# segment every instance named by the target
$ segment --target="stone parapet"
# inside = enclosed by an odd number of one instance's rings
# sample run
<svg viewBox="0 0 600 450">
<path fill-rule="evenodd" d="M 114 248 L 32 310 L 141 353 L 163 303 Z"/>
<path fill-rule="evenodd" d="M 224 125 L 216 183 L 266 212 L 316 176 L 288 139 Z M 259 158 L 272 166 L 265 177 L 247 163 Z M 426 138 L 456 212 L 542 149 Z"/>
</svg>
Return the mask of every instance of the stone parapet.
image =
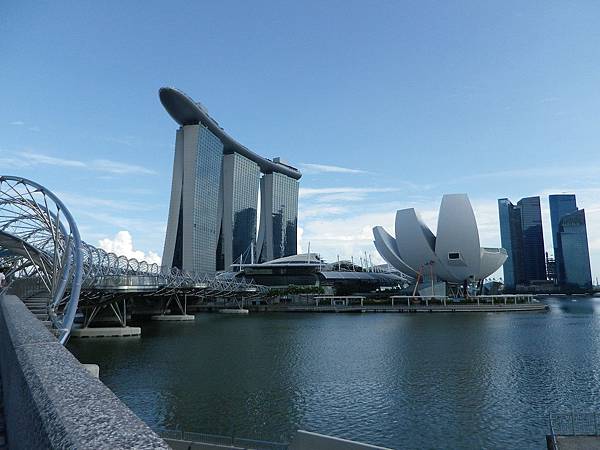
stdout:
<svg viewBox="0 0 600 450">
<path fill-rule="evenodd" d="M 0 371 L 2 380 L 7 440 L 11 449 L 47 448 L 108 449 L 134 448 L 139 449 L 168 449 L 163 440 L 151 430 L 101 382 L 90 374 L 67 349 L 62 346 L 45 326 L 31 314 L 17 296 L 0 296 Z"/>
</svg>

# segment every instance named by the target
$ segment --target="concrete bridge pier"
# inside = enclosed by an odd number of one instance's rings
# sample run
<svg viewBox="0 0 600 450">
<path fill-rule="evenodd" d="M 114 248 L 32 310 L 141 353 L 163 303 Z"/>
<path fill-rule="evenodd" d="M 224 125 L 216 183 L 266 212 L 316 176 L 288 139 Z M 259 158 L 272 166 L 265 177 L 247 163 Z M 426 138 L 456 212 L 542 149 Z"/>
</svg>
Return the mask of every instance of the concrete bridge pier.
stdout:
<svg viewBox="0 0 600 450">
<path fill-rule="evenodd" d="M 141 335 L 141 327 L 132 327 L 127 325 L 127 299 L 124 297 L 102 305 L 85 308 L 84 322 L 82 327 L 73 328 L 71 331 L 71 337 L 76 338 L 107 337 L 128 337 Z M 108 311 L 110 316 L 115 318 L 120 325 L 116 327 L 89 327 L 90 323 L 98 318 L 98 314 L 103 311 Z"/>
<path fill-rule="evenodd" d="M 166 301 L 161 309 L 161 314 L 152 316 L 150 320 L 157 321 L 194 321 L 196 316 L 187 314 L 187 294 L 183 294 L 183 303 L 181 302 L 179 296 L 176 294 L 172 294 Z M 173 303 L 182 314 L 167 314 L 169 306 Z"/>
</svg>

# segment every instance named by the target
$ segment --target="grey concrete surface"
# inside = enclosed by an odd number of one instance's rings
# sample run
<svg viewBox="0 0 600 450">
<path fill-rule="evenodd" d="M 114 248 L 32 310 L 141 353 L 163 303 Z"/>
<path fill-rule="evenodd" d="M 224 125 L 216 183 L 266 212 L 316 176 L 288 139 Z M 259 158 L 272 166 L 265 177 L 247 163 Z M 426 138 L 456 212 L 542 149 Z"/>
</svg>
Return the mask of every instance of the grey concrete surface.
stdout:
<svg viewBox="0 0 600 450">
<path fill-rule="evenodd" d="M 99 378 L 99 366 L 96 364 L 82 364 L 85 369 L 95 378 Z"/>
<path fill-rule="evenodd" d="M 141 327 L 132 327 L 128 326 L 126 327 L 104 327 L 82 328 L 74 328 L 71 333 L 71 338 L 90 338 L 113 337 L 120 337 L 141 336 Z"/>
<path fill-rule="evenodd" d="M 0 300 L 0 374 L 2 381 L 6 426 L 6 435 L 11 449 L 28 449 L 37 448 L 60 449 L 72 448 L 83 449 L 122 449 L 126 448 L 147 449 L 167 449 L 165 442 L 151 430 L 134 414 L 103 384 L 86 370 L 27 309 L 16 296 L 2 296 Z"/>
<path fill-rule="evenodd" d="M 558 450 L 600 450 L 600 436 L 558 436 L 557 438 Z"/>
<path fill-rule="evenodd" d="M 185 314 L 187 315 L 153 315 L 150 320 L 157 321 L 192 321 L 196 320 L 194 315 L 189 315 Z"/>
</svg>

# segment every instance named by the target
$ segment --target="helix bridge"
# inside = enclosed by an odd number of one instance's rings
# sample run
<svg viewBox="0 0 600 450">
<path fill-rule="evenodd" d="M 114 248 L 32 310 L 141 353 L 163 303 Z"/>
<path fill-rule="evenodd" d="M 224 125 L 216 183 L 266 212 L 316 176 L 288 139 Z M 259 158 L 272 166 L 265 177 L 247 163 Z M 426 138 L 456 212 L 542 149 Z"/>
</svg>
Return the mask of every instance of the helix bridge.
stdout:
<svg viewBox="0 0 600 450">
<path fill-rule="evenodd" d="M 94 319 L 107 312 L 114 315 L 124 327 L 127 319 L 127 301 L 133 298 L 141 304 L 159 305 L 162 311 L 177 307 L 185 314 L 188 297 L 200 301 L 230 300 L 259 297 L 266 292 L 266 288 L 249 281 L 187 272 L 174 268 L 167 268 L 108 252 L 82 241 L 76 222 L 64 203 L 47 188 L 33 181 L 13 176 L 0 176 L 0 267 L 10 284 L 3 288 L 20 297 L 30 310 L 54 332 L 61 343 L 66 343 L 77 315 L 83 316 L 83 326 L 87 327 Z"/>
</svg>

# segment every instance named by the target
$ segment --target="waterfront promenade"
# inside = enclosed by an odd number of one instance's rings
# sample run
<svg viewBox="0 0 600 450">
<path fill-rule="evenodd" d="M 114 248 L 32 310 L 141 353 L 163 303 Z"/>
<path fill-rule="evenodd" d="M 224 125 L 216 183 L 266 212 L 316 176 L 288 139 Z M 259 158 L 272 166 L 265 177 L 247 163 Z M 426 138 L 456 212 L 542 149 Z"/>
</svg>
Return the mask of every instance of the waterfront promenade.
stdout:
<svg viewBox="0 0 600 450">
<path fill-rule="evenodd" d="M 535 300 L 532 295 L 497 295 L 475 296 L 468 299 L 454 299 L 444 296 L 433 297 L 411 296 L 391 296 L 387 299 L 368 299 L 363 296 L 329 296 L 325 295 L 291 301 L 267 302 L 267 304 L 246 304 L 242 306 L 252 312 L 296 312 L 319 313 L 452 313 L 461 312 L 465 313 L 538 312 L 547 310 L 548 306 Z M 193 309 L 198 312 L 216 312 L 224 307 L 224 303 L 214 302 L 196 304 Z"/>
</svg>

